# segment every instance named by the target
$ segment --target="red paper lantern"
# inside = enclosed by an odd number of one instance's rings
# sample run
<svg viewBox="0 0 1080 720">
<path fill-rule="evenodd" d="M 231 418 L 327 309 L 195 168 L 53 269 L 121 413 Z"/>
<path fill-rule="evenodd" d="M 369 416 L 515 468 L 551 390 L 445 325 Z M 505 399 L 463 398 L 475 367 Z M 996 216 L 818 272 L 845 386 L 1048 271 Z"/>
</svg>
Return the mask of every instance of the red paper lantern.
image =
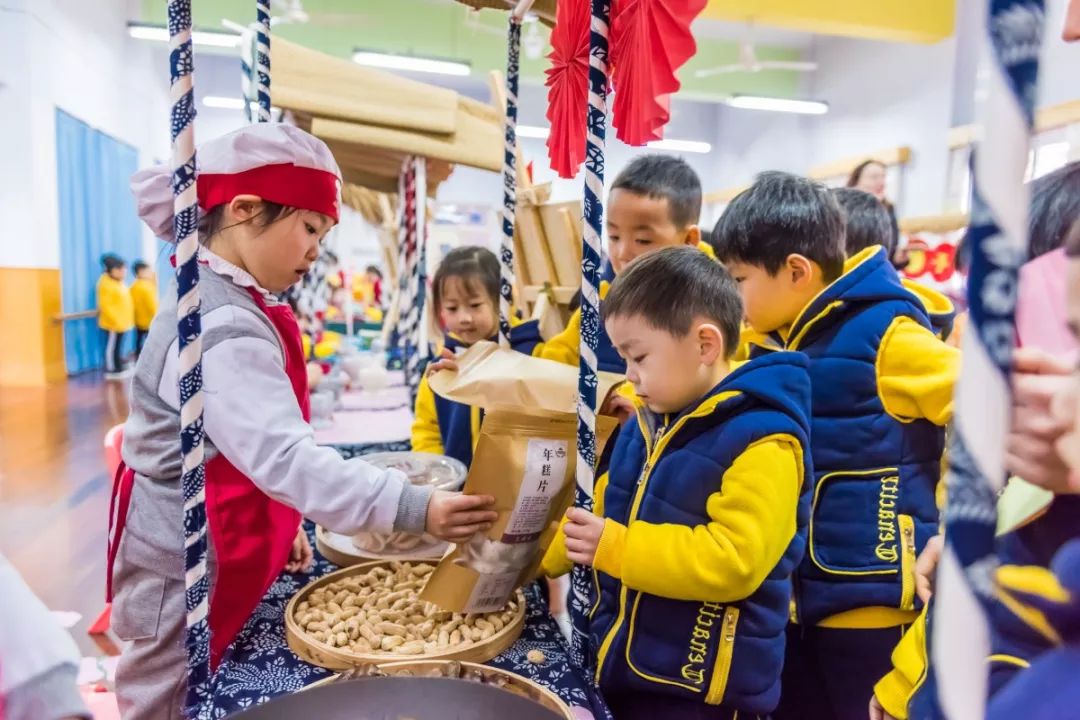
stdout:
<svg viewBox="0 0 1080 720">
<path fill-rule="evenodd" d="M 551 35 L 552 52 L 548 56 L 552 64 L 547 71 L 548 107 L 546 115 L 550 128 L 547 144 L 551 167 L 561 178 L 574 178 L 586 156 L 586 143 L 589 59 L 589 32 L 591 16 L 589 0 L 559 0 L 557 7 L 556 23 Z"/>
<path fill-rule="evenodd" d="M 664 127 L 670 119 L 670 96 L 681 88 L 675 72 L 696 53 L 696 43 L 689 27 L 693 20 L 706 6 L 708 0 L 613 0 L 610 55 L 612 84 L 615 92 L 612 123 L 617 131 L 617 137 L 628 145 L 639 146 L 662 138 Z"/>
</svg>

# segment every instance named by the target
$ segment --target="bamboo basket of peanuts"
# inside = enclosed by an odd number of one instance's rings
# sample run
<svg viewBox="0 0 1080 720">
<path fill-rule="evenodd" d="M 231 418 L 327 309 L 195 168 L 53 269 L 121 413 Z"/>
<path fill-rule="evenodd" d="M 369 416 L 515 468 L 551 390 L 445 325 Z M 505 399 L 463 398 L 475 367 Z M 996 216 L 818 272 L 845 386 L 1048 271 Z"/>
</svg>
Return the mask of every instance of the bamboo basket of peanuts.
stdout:
<svg viewBox="0 0 1080 720">
<path fill-rule="evenodd" d="M 435 566 L 424 561 L 377 561 L 353 566 L 328 574 L 305 587 L 291 599 L 286 609 L 286 634 L 289 647 L 302 659 L 330 670 L 345 670 L 366 664 L 378 664 L 401 660 L 458 660 L 482 663 L 501 653 L 516 641 L 522 631 L 526 607 L 520 589 L 502 610 L 483 614 L 461 614 L 444 611 L 418 597 Z"/>
</svg>

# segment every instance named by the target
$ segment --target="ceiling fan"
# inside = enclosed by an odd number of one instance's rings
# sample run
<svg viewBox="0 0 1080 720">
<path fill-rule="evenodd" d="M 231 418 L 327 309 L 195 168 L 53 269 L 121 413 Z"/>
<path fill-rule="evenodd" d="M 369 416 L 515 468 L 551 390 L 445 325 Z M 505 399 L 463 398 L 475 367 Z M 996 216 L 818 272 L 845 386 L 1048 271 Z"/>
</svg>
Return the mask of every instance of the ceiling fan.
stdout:
<svg viewBox="0 0 1080 720">
<path fill-rule="evenodd" d="M 739 60 L 735 63 L 700 69 L 694 72 L 695 77 L 702 78 L 723 74 L 740 73 L 752 73 L 771 70 L 801 72 L 812 72 L 818 69 L 818 65 L 815 61 L 787 60 L 759 60 L 756 54 L 752 38 L 752 28 L 748 27 L 746 36 L 739 42 Z"/>
</svg>

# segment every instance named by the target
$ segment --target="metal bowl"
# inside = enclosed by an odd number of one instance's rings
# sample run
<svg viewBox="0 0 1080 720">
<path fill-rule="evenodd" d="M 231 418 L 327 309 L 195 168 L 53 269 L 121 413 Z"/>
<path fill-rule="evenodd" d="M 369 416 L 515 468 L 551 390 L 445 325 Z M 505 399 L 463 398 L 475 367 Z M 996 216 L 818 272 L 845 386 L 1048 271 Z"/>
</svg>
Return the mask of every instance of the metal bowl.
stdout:
<svg viewBox="0 0 1080 720">
<path fill-rule="evenodd" d="M 371 454 L 363 457 L 364 461 L 384 469 L 396 469 L 404 473 L 414 485 L 429 485 L 438 490 L 457 491 L 464 485 L 468 471 L 465 465 L 456 459 L 435 454 L 402 451 Z M 353 537 L 353 545 L 361 551 L 376 557 L 410 556 L 419 557 L 440 556 L 447 545 L 434 537 L 425 533 L 420 536 L 400 532 L 380 533 L 361 532 Z"/>
<path fill-rule="evenodd" d="M 561 720 L 560 715 L 532 701 L 493 686 L 456 679 L 421 677 L 372 677 L 321 686 L 283 697 L 247 711 L 231 716 L 235 720 L 292 720 L 303 717 L 317 717 L 321 720 L 509 720 Z"/>
<path fill-rule="evenodd" d="M 362 458 L 365 462 L 384 469 L 396 469 L 404 473 L 413 485 L 430 485 L 439 490 L 458 490 L 464 484 L 468 471 L 465 465 L 456 459 L 436 454 L 405 451 L 368 454 Z"/>
</svg>

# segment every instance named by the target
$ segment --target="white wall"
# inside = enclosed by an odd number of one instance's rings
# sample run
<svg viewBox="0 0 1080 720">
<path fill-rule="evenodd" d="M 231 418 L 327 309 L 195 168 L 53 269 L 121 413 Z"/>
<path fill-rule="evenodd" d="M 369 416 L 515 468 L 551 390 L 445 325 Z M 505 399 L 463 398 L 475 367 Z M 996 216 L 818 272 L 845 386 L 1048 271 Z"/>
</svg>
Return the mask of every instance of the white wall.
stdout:
<svg viewBox="0 0 1080 720">
<path fill-rule="evenodd" d="M 1065 0 L 1050 0 L 1046 5 L 1046 30 L 1043 49 L 1040 60 L 1039 105 L 1044 106 L 1080 99 L 1080 42 L 1066 43 L 1061 38 L 1066 6 Z"/>
<path fill-rule="evenodd" d="M 778 170 L 801 173 L 809 167 L 810 149 L 807 136 L 814 124 L 820 118 L 771 112 L 744 110 L 724 106 L 719 109 L 719 120 L 714 133 L 714 181 L 706 190 L 723 190 L 752 182 L 755 175 L 766 170 Z"/>
<path fill-rule="evenodd" d="M 37 249 L 34 216 L 28 209 L 32 207 L 33 159 L 31 139 L 31 114 L 22 109 L 28 105 L 32 78 L 27 70 L 30 40 L 26 27 L 23 4 L 5 0 L 0 6 L 0 108 L 5 108 L 0 114 L 0 157 L 8 171 L 0 172 L 0 265 L 32 266 L 37 264 Z"/>
<path fill-rule="evenodd" d="M 984 45 L 983 1 L 979 0 L 958 0 L 956 36 L 931 46 L 830 38 L 818 42 L 814 55 L 820 69 L 811 75 L 807 95 L 830 102 L 830 112 L 824 117 L 804 119 L 805 141 L 810 150 L 807 167 L 858 154 L 903 145 L 911 146 L 914 155 L 904 174 L 903 188 L 890 191 L 901 216 L 935 214 L 945 210 L 948 153 L 947 138 L 950 127 L 975 122 L 975 94 L 977 70 Z M 1076 81 L 1080 58 L 1080 43 L 1066 44 L 1061 39 L 1065 2 L 1055 0 L 1047 3 L 1046 31 L 1041 61 L 1038 103 L 1039 107 L 1080 99 L 1080 83 Z M 765 146 L 784 142 L 786 133 L 767 131 Z"/>
<path fill-rule="evenodd" d="M 901 216 L 934 214 L 940 211 L 944 200 L 947 156 L 947 137 L 952 115 L 952 86 L 955 40 L 951 39 L 933 45 L 887 44 L 868 41 L 836 38 L 820 44 L 815 55 L 820 68 L 811 77 L 809 94 L 830 104 L 829 113 L 809 125 L 810 166 L 897 146 L 911 146 L 913 157 L 904 174 L 903 188 L 889 191 Z"/>
<path fill-rule="evenodd" d="M 98 129 L 138 149 L 141 163 L 168 156 L 167 68 L 151 62 L 151 49 L 127 37 L 126 21 L 134 15 L 136 3 L 125 0 L 34 0 L 30 2 L 0 0 L 0 108 L 0 157 L 18 172 L 3 173 L 0 192 L 0 265 L 19 267 L 56 267 L 60 265 L 56 167 L 55 112 L 58 107 Z"/>
</svg>

